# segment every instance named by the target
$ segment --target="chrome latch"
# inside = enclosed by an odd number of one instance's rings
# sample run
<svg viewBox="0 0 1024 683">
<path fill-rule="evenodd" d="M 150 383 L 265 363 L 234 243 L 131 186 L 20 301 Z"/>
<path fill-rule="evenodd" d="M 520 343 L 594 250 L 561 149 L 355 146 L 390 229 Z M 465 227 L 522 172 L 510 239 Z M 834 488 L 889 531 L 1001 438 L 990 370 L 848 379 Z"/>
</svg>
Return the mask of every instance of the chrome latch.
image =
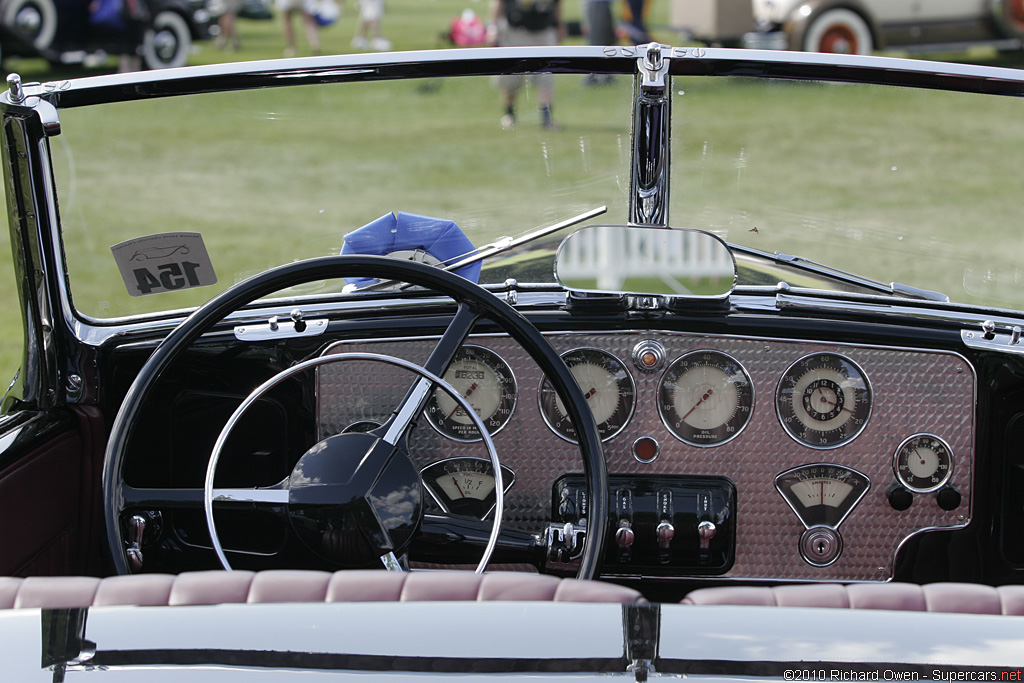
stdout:
<svg viewBox="0 0 1024 683">
<path fill-rule="evenodd" d="M 1024 343 L 1021 338 L 1023 329 L 1018 325 L 1009 326 L 1000 328 L 994 321 L 986 320 L 981 325 L 981 330 L 961 330 L 961 338 L 964 344 L 970 348 L 1024 355 Z"/>
<path fill-rule="evenodd" d="M 234 330 L 235 337 L 241 341 L 262 341 L 298 337 L 315 336 L 325 333 L 329 321 L 325 319 L 306 320 L 303 312 L 299 309 L 295 309 L 290 312 L 288 319 L 283 319 L 278 316 L 273 316 L 264 324 L 248 324 L 236 326 Z"/>
</svg>

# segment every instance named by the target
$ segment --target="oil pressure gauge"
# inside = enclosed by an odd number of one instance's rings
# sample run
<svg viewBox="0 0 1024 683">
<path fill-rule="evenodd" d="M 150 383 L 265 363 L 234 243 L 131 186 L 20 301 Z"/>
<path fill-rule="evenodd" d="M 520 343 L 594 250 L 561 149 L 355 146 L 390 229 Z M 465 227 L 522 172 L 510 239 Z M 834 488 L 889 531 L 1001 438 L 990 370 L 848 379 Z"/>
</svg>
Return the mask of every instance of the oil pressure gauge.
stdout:
<svg viewBox="0 0 1024 683">
<path fill-rule="evenodd" d="M 894 472 L 900 483 L 908 489 L 917 493 L 926 493 L 938 490 L 947 483 L 953 471 L 953 453 L 948 444 L 939 437 L 929 434 L 916 434 L 903 441 L 896 451 L 893 464 Z"/>
<path fill-rule="evenodd" d="M 659 387 L 658 411 L 666 427 L 683 442 L 699 447 L 719 445 L 737 436 L 746 425 L 752 413 L 753 403 L 753 387 L 750 379 L 740 362 L 723 353 L 713 350 L 697 350 L 684 355 L 672 363 L 666 372 Z"/>
</svg>

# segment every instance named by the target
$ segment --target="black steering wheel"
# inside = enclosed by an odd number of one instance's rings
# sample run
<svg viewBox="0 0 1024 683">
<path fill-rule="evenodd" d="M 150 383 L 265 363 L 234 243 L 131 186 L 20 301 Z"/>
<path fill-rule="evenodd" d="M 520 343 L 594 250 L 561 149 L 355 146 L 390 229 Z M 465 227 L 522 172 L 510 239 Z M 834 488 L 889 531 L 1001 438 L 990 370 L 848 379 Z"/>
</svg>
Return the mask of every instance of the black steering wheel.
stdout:
<svg viewBox="0 0 1024 683">
<path fill-rule="evenodd" d="M 128 548 L 123 527 L 126 510 L 203 504 L 204 489 L 162 489 L 129 487 L 122 475 L 133 430 L 144 404 L 151 398 L 157 382 L 180 355 L 214 325 L 244 305 L 284 289 L 312 281 L 345 278 L 371 278 L 403 282 L 441 293 L 457 302 L 457 310 L 422 369 L 426 371 L 395 410 L 391 419 L 370 435 L 337 435 L 315 445 L 298 462 L 291 479 L 304 479 L 300 467 L 310 466 L 306 456 L 322 451 L 351 453 L 356 448 L 355 460 L 366 465 L 367 471 L 356 471 L 354 464 L 327 487 L 297 487 L 282 494 L 282 502 L 290 508 L 329 510 L 341 479 L 357 482 L 373 482 L 383 477 L 420 478 L 402 450 L 403 435 L 434 384 L 425 378 L 442 376 L 478 319 L 486 318 L 497 324 L 530 355 L 550 381 L 577 430 L 589 503 L 585 540 L 577 574 L 579 578 L 595 578 L 607 529 L 608 476 L 599 433 L 581 389 L 557 352 L 531 323 L 505 302 L 470 281 L 433 266 L 378 256 L 347 255 L 310 259 L 271 269 L 228 288 L 199 308 L 167 336 L 148 359 L 128 391 L 113 424 L 105 456 L 102 479 L 108 544 L 117 574 L 131 573 L 128 556 L 139 548 Z M 377 526 L 366 533 L 372 544 L 386 555 L 404 531 Z M 373 510 L 351 509 L 350 514 L 373 526 Z M 330 460 L 351 462 L 352 456 Z M 366 498 L 372 498 L 371 491 L 363 491 Z"/>
</svg>

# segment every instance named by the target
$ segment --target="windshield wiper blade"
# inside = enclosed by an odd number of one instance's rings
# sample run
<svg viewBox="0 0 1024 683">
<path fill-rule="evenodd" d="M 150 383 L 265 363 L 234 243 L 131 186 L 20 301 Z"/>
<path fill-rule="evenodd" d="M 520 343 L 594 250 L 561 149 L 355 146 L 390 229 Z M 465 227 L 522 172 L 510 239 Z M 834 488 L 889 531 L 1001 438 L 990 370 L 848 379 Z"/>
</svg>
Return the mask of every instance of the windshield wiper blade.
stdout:
<svg viewBox="0 0 1024 683">
<path fill-rule="evenodd" d="M 909 298 L 914 298 L 945 303 L 950 301 L 949 297 L 942 293 L 893 282 L 888 284 L 860 276 L 799 256 L 792 255 L 779 251 L 772 253 L 749 247 L 729 243 L 729 248 L 734 251 L 761 258 L 850 284 L 883 293 Z"/>
</svg>

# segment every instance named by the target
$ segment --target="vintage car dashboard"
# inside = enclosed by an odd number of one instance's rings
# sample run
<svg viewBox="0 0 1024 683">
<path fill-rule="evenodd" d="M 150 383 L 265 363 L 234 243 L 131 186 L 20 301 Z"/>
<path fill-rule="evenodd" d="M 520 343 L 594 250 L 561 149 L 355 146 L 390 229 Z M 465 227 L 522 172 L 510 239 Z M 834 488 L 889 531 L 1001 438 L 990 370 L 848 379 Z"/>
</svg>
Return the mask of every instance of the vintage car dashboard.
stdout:
<svg viewBox="0 0 1024 683">
<path fill-rule="evenodd" d="M 914 536 L 930 530 L 962 528 L 971 521 L 975 471 L 976 373 L 958 352 L 648 330 L 614 332 L 564 332 L 547 336 L 582 386 L 602 435 L 611 482 L 609 530 L 602 571 L 606 576 L 629 577 L 875 581 L 892 579 L 898 550 Z M 526 352 L 504 335 L 480 334 L 469 339 L 444 377 L 468 398 L 492 436 L 506 476 L 505 526 L 532 533 L 545 544 L 547 570 L 571 569 L 573 545 L 588 512 L 572 425 Z M 493 504 L 494 482 L 484 450 L 467 417 L 452 399 L 437 391 L 409 440 L 410 453 L 422 471 L 434 508 L 484 519 Z M 385 419 L 410 386 L 411 375 L 400 368 L 352 358 L 318 369 L 316 411 L 318 436 L 371 428 Z M 423 363 L 436 339 L 425 336 L 342 341 L 326 347 L 324 354 L 378 353 Z"/>
</svg>

